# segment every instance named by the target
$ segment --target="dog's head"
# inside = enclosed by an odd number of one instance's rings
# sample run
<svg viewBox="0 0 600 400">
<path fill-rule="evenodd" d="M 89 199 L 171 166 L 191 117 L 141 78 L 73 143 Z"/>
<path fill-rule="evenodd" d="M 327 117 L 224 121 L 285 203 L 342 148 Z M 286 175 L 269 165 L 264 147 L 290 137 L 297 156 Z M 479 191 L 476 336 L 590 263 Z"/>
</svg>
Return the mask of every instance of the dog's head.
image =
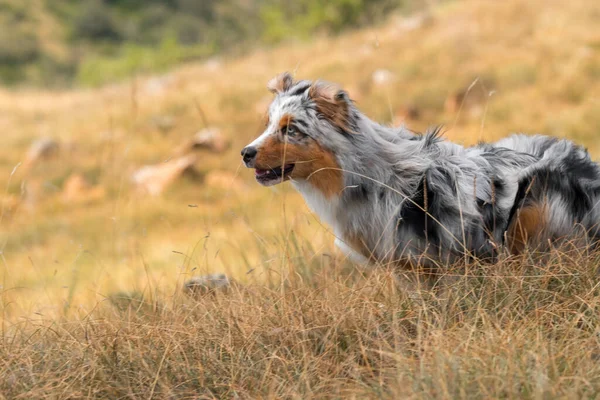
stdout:
<svg viewBox="0 0 600 400">
<path fill-rule="evenodd" d="M 269 108 L 266 120 L 266 128 L 262 134 L 242 150 L 241 154 L 247 167 L 255 169 L 256 180 L 264 186 L 271 186 L 287 180 L 307 180 L 328 196 L 340 192 L 342 184 L 342 175 L 335 151 L 339 143 L 349 140 L 348 136 L 354 134 L 352 120 L 352 104 L 346 92 L 332 85 L 323 82 L 295 81 L 289 73 L 283 73 L 268 82 L 268 89 L 276 95 Z"/>
</svg>

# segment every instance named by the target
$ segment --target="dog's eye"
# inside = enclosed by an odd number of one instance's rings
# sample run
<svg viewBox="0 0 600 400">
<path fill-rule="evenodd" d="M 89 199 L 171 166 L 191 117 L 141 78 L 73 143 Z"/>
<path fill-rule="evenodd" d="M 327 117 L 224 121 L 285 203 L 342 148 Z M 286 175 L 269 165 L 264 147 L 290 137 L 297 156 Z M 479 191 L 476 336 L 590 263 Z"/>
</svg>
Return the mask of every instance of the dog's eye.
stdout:
<svg viewBox="0 0 600 400">
<path fill-rule="evenodd" d="M 291 137 L 295 137 L 297 134 L 297 132 L 293 125 L 288 125 L 281 128 L 282 135 Z"/>
</svg>

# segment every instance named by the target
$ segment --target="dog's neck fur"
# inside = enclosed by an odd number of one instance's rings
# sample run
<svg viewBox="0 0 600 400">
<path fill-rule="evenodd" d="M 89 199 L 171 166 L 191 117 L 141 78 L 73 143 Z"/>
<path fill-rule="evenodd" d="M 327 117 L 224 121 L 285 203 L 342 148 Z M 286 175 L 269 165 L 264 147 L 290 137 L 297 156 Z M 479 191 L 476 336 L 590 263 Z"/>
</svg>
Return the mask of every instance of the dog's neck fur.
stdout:
<svg viewBox="0 0 600 400">
<path fill-rule="evenodd" d="M 357 133 L 350 134 L 350 140 L 342 143 L 336 143 L 336 151 L 343 151 L 345 156 L 337 158 L 344 175 L 344 186 L 342 192 L 333 198 L 327 198 L 308 181 L 293 181 L 294 187 L 302 194 L 310 208 L 326 223 L 332 227 L 337 238 L 366 257 L 372 257 L 380 260 L 396 258 L 396 251 L 389 251 L 395 248 L 394 220 L 405 198 L 411 195 L 416 189 L 433 160 L 433 152 L 428 148 L 436 139 L 435 134 L 422 138 L 403 128 L 385 127 L 371 120 L 353 106 L 352 111 L 352 124 Z"/>
</svg>

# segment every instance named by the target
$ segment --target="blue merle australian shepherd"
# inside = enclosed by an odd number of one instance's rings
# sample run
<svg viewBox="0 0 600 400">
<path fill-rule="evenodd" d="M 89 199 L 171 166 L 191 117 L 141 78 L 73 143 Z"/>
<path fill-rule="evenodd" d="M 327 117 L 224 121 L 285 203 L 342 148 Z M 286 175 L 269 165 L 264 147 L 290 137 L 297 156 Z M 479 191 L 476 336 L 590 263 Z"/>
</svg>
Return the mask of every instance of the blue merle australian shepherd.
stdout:
<svg viewBox="0 0 600 400">
<path fill-rule="evenodd" d="M 493 261 L 501 252 L 521 253 L 527 249 L 542 250 L 566 241 L 583 245 L 595 242 L 600 235 L 597 224 L 600 220 L 600 167 L 593 162 L 585 149 L 567 140 L 543 136 L 514 135 L 495 143 L 466 147 L 443 140 L 437 128 L 419 136 L 406 129 L 383 126 L 371 120 L 357 109 L 345 91 L 325 82 L 295 81 L 289 73 L 283 73 L 269 82 L 268 86 L 275 96 L 270 106 L 265 132 L 241 151 L 246 167 L 255 169 L 256 180 L 266 187 L 290 180 L 316 214 L 333 229 L 338 247 L 360 262 L 427 264 L 434 266 L 468 257 Z"/>
</svg>

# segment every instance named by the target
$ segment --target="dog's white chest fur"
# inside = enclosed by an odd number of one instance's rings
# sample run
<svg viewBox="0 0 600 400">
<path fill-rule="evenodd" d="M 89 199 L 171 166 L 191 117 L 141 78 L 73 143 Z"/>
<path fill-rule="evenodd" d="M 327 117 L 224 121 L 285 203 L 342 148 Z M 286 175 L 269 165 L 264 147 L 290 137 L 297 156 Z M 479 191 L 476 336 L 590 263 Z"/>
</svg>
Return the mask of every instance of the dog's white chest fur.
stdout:
<svg viewBox="0 0 600 400">
<path fill-rule="evenodd" d="M 362 255 L 358 253 L 345 243 L 343 239 L 343 228 L 340 224 L 337 215 L 339 211 L 339 197 L 327 198 L 317 189 L 311 184 L 305 181 L 292 181 L 293 186 L 302 194 L 307 204 L 312 211 L 318 215 L 321 220 L 333 228 L 334 234 L 336 238 L 335 244 L 340 250 L 354 261 L 358 263 L 367 264 L 368 260 Z"/>
<path fill-rule="evenodd" d="M 339 201 L 338 197 L 331 198 L 327 198 L 317 189 L 311 184 L 304 180 L 300 181 L 292 181 L 293 186 L 301 193 L 310 209 L 319 216 L 322 221 L 333 227 L 336 237 L 340 232 L 337 222 L 336 214 L 338 209 Z"/>
</svg>

